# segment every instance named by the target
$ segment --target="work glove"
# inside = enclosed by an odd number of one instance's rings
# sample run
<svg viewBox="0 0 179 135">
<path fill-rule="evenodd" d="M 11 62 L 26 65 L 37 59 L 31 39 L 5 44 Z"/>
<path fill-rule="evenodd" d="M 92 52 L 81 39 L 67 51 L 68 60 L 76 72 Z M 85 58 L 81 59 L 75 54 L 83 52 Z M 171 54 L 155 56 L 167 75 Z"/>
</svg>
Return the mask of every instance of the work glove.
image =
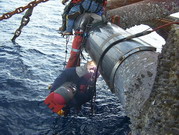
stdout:
<svg viewBox="0 0 179 135">
<path fill-rule="evenodd" d="M 63 97 L 61 97 L 58 93 L 52 92 L 51 92 L 48 97 L 44 100 L 44 103 L 54 112 L 60 115 L 63 115 L 64 113 L 62 109 L 65 105 L 65 101 L 64 101 Z"/>
</svg>

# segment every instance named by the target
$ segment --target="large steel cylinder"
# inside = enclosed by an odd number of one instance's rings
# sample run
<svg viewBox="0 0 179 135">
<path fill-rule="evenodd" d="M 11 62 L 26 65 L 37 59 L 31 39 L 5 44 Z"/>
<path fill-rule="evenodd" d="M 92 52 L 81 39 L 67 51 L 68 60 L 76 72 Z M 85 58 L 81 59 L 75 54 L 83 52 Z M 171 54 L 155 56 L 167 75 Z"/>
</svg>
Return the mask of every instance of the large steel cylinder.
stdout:
<svg viewBox="0 0 179 135">
<path fill-rule="evenodd" d="M 153 84 L 156 73 L 157 62 L 157 58 L 158 54 L 155 52 L 155 48 L 138 38 L 133 39 L 119 43 L 112 47 L 105 55 L 100 65 L 100 70 L 101 74 L 111 90 L 113 92 L 118 96 L 122 104 L 125 108 L 127 112 L 133 113 L 131 109 L 134 108 L 138 110 L 148 98 L 152 89 Z M 93 60 L 98 64 L 100 57 L 106 48 L 116 41 L 125 37 L 132 35 L 119 27 L 110 23 L 106 24 L 101 24 L 94 27 L 90 29 L 87 41 L 85 44 L 85 48 Z"/>
</svg>

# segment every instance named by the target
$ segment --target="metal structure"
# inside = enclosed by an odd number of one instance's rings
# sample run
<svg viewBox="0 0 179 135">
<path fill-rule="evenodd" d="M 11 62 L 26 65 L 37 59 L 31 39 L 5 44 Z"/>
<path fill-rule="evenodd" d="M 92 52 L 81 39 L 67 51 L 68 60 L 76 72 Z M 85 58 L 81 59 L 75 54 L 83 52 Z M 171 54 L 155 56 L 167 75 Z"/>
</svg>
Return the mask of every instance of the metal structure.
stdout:
<svg viewBox="0 0 179 135">
<path fill-rule="evenodd" d="M 138 38 L 126 41 L 117 44 L 110 49 L 105 55 L 100 65 L 100 71 L 104 79 L 112 92 L 116 94 L 119 98 L 122 104 L 127 109 L 129 105 L 134 105 L 134 107 L 139 108 L 141 107 L 149 95 L 152 88 L 155 76 L 156 75 L 157 59 L 158 54 L 155 52 L 155 48 Z M 98 18 L 97 21 L 94 19 L 97 24 L 99 25 L 91 24 L 95 26 L 90 29 L 88 37 L 85 46 L 86 51 L 87 51 L 93 60 L 98 64 L 100 57 L 107 47 L 116 41 L 128 36 L 132 35 L 116 25 L 109 23 L 105 23 L 101 24 L 99 23 L 102 19 Z M 128 102 L 133 102 L 133 98 L 141 98 L 140 103 L 136 103 L 132 103 L 128 104 Z M 83 15 L 77 23 L 81 22 L 85 24 L 83 20 Z M 130 91 L 136 91 L 134 95 L 130 95 Z M 85 15 L 84 20 L 89 20 Z M 97 18 L 95 14 L 94 18 Z M 92 19 L 93 15 L 91 15 Z"/>
</svg>

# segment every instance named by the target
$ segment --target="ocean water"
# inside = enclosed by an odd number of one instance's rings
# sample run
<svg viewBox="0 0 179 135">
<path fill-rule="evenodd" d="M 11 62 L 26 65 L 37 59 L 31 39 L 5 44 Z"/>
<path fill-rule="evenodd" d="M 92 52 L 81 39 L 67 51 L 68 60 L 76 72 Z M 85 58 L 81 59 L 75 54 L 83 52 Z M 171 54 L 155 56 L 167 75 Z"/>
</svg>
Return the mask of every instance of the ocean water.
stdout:
<svg viewBox="0 0 179 135">
<path fill-rule="evenodd" d="M 47 88 L 64 68 L 66 44 L 66 39 L 61 36 L 57 31 L 61 24 L 61 16 L 64 7 L 59 0 L 49 0 L 48 2 L 39 4 L 34 10 L 29 23 L 26 27 L 24 27 L 20 36 L 16 40 L 14 45 L 11 40 L 16 29 L 19 27 L 23 13 L 15 15 L 6 20 L 0 21 L 0 97 L 0 135 L 126 135 L 130 131 L 129 126 L 130 122 L 128 117 L 126 117 L 118 98 L 113 94 L 110 91 L 101 77 L 98 79 L 97 86 L 97 96 L 94 115 L 91 115 L 90 110 L 90 104 L 84 105 L 81 112 L 77 115 L 73 110 L 68 117 L 61 117 L 51 112 L 43 102 L 50 92 Z M 32 0 L 0 0 L 0 15 L 7 12 L 12 11 L 18 7 L 28 4 Z M 67 58 L 69 57 L 69 54 L 73 37 L 72 36 L 67 46 L 68 53 Z M 85 56 L 89 59 L 88 55 Z"/>
</svg>

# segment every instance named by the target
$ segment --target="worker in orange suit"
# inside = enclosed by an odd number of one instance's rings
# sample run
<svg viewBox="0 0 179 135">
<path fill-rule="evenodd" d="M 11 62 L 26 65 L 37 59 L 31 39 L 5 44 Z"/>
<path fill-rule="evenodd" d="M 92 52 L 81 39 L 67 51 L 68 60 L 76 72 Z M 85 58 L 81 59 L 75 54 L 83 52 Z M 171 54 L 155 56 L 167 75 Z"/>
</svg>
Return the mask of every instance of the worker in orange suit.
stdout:
<svg viewBox="0 0 179 135">
<path fill-rule="evenodd" d="M 79 66 L 80 66 L 80 54 L 83 38 L 83 32 L 77 31 L 75 33 L 74 39 L 72 43 L 72 48 L 70 53 L 70 57 L 67 63 L 66 68 L 74 67 Z"/>
<path fill-rule="evenodd" d="M 70 53 L 70 57 L 67 63 L 66 68 L 74 67 L 79 66 L 80 66 L 80 56 L 82 44 L 83 42 L 84 30 L 80 29 L 79 29 L 75 31 L 75 34 L 74 39 L 72 43 L 72 48 Z M 103 14 L 105 10 L 106 2 L 108 0 L 101 0 L 95 1 L 95 3 L 91 0 L 92 4 L 93 2 L 92 6 L 91 3 L 89 6 L 89 2 L 86 0 L 84 1 L 83 2 L 83 3 L 87 2 L 86 5 L 88 10 L 85 10 L 85 7 L 83 7 L 85 11 L 83 12 L 91 12 L 95 13 L 99 15 L 103 15 Z M 71 35 L 74 23 L 74 17 L 73 19 L 68 18 L 68 19 L 67 23 L 68 22 L 66 26 L 66 30 L 63 33 L 63 35 Z M 76 5 L 70 9 L 69 15 L 68 13 L 68 17 L 72 11 L 73 14 L 72 15 L 77 13 L 80 12 L 79 9 L 80 6 L 83 6 L 79 4 L 78 6 L 78 4 Z M 94 11 L 98 11 L 99 12 L 95 12 L 93 11 L 96 7 L 98 8 Z M 98 5 L 99 6 L 95 6 L 95 4 Z M 74 10 L 74 11 L 72 10 L 73 8 Z M 76 19 L 77 17 L 75 16 Z M 98 9 L 100 10 L 97 10 Z M 73 23 L 70 23 L 71 22 Z M 69 33 L 71 34 L 68 34 Z"/>
</svg>

